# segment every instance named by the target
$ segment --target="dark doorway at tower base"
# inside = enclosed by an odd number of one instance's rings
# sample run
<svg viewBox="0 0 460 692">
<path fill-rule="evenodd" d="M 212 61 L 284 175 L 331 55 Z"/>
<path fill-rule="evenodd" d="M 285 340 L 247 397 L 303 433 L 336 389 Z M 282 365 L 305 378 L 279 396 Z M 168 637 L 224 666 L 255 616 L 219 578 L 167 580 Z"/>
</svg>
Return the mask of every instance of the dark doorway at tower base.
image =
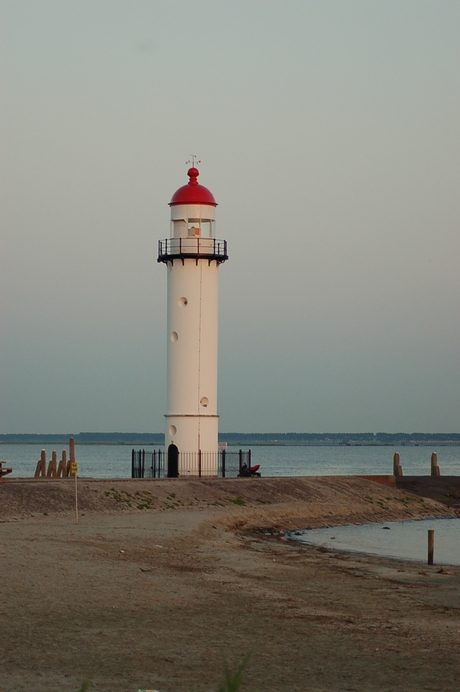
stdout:
<svg viewBox="0 0 460 692">
<path fill-rule="evenodd" d="M 167 478 L 177 478 L 179 474 L 178 469 L 179 463 L 179 452 L 178 447 L 174 444 L 170 444 L 168 448 L 167 467 Z"/>
</svg>

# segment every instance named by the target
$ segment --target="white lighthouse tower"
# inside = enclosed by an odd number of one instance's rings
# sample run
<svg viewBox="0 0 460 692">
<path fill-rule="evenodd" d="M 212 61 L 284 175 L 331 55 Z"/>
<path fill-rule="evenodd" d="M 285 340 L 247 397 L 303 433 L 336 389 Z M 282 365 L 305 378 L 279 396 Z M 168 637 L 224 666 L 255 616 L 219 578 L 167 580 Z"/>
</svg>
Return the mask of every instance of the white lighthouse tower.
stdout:
<svg viewBox="0 0 460 692">
<path fill-rule="evenodd" d="M 167 267 L 167 403 L 165 439 L 167 454 L 167 472 L 169 477 L 189 475 L 217 475 L 218 465 L 217 364 L 218 332 L 218 266 L 228 259 L 226 241 L 215 238 L 215 209 L 217 205 L 212 193 L 198 182 L 199 170 L 194 166 L 188 170 L 189 182 L 175 192 L 171 200 L 171 225 L 170 238 L 159 241 L 158 262 L 164 262 Z"/>
</svg>

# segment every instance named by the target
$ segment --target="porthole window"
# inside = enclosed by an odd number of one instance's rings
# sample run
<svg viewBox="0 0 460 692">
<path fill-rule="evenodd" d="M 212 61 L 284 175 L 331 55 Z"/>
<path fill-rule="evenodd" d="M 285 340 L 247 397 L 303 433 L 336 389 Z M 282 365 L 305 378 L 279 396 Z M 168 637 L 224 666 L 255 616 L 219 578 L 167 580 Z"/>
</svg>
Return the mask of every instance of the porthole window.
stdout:
<svg viewBox="0 0 460 692">
<path fill-rule="evenodd" d="M 187 306 L 188 303 L 188 299 L 185 297 L 181 297 L 178 302 L 179 306 L 183 307 Z"/>
<path fill-rule="evenodd" d="M 178 340 L 178 336 L 177 332 L 173 331 L 171 334 L 170 338 L 172 342 L 176 342 Z"/>
<path fill-rule="evenodd" d="M 209 403 L 209 401 L 207 397 L 203 397 L 200 399 L 200 403 L 203 407 L 207 407 Z"/>
<path fill-rule="evenodd" d="M 169 428 L 169 434 L 172 436 L 176 434 L 177 433 L 177 429 L 175 425 L 170 425 Z"/>
</svg>

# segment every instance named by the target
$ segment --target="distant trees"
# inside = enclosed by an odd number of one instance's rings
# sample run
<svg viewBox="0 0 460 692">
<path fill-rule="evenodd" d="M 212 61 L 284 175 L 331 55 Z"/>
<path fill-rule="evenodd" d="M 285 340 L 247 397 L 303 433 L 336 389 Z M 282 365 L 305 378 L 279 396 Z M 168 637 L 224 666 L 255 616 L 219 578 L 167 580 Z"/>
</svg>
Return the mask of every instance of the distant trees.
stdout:
<svg viewBox="0 0 460 692">
<path fill-rule="evenodd" d="M 460 433 L 386 433 L 382 432 L 374 433 L 297 433 L 293 432 L 285 433 L 243 433 L 232 432 L 219 434 L 219 441 L 234 445 L 287 445 L 292 444 L 354 445 L 449 444 L 460 444 Z M 6 434 L 0 435 L 0 444 L 67 444 L 70 437 L 74 437 L 76 444 L 148 445 L 163 445 L 165 436 L 161 433 L 84 432 L 76 434 Z"/>
</svg>

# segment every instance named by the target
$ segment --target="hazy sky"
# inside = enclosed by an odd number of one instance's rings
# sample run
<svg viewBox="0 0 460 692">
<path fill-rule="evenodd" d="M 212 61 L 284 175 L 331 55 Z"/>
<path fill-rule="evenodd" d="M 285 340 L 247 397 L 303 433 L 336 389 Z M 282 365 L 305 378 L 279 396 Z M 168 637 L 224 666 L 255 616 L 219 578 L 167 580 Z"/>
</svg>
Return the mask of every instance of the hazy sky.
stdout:
<svg viewBox="0 0 460 692">
<path fill-rule="evenodd" d="M 187 179 L 185 162 L 193 152 L 202 160 L 200 182 L 210 188 L 217 199 L 217 237 L 228 239 L 230 260 L 220 267 L 219 413 L 221 431 L 389 431 L 459 432 L 460 428 L 460 68 L 460 3 L 456 0 L 1 0 L 1 251 L 0 432 L 163 431 L 166 400 L 166 268 L 157 262 L 157 241 L 169 235 L 169 198 Z"/>
</svg>

